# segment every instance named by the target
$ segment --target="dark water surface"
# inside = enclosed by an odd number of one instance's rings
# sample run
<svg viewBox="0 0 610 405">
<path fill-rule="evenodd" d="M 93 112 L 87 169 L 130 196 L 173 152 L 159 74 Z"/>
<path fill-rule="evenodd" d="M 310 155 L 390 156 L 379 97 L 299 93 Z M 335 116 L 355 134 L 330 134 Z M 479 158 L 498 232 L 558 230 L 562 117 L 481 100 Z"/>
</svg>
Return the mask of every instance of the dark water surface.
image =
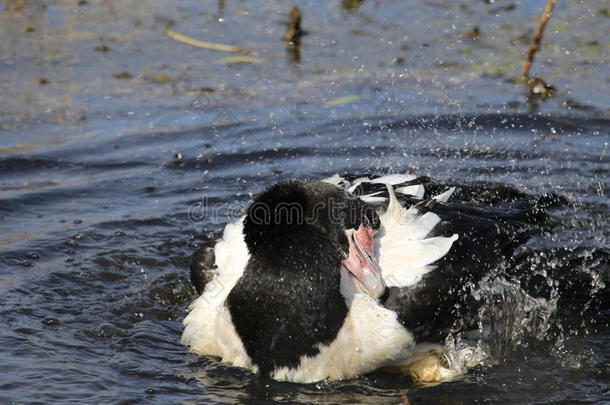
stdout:
<svg viewBox="0 0 610 405">
<path fill-rule="evenodd" d="M 306 385 L 272 382 L 191 354 L 180 344 L 181 322 L 195 294 L 187 278 L 190 256 L 210 234 L 240 215 L 253 195 L 276 181 L 297 178 L 318 178 L 336 173 L 408 172 L 459 183 L 499 182 L 529 193 L 554 192 L 570 201 L 553 211 L 554 232 L 536 237 L 528 245 L 543 255 L 562 248 L 577 252 L 573 271 L 593 275 L 592 293 L 610 278 L 609 143 L 610 139 L 608 46 L 609 20 L 600 13 L 608 2 L 564 2 L 549 38 L 555 41 L 538 67 L 559 89 L 559 96 L 536 107 L 525 102 L 523 88 L 509 79 L 523 46 L 517 40 L 532 25 L 543 2 L 516 2 L 514 9 L 496 10 L 504 2 L 452 2 L 450 6 L 426 2 L 409 8 L 402 2 L 389 2 L 384 6 L 366 0 L 359 8 L 304 1 L 302 8 L 310 23 L 300 66 L 291 63 L 279 40 L 289 5 L 254 1 L 213 3 L 187 1 L 169 11 L 165 2 L 104 2 L 81 5 L 60 1 L 41 6 L 33 1 L 20 12 L 0 8 L 0 29 L 7 38 L 0 46 L 0 71 L 4 77 L 0 107 L 0 403 L 266 403 L 270 401 L 329 404 L 364 403 L 412 404 L 529 403 L 543 404 L 610 403 L 610 312 L 576 313 L 554 326 L 562 331 L 553 338 L 517 348 L 499 365 L 475 368 L 459 380 L 431 387 L 415 386 L 404 377 L 376 374 L 349 381 Z M 262 64 L 240 65 L 217 63 L 224 55 L 176 44 L 162 35 L 161 22 L 173 18 L 177 30 L 205 39 L 256 49 L 267 58 Z M 483 46 L 459 37 L 480 24 Z M 111 74 L 129 70 L 133 79 L 116 79 Z M 111 49 L 104 54 L 92 49 L 102 42 Z"/>
<path fill-rule="evenodd" d="M 331 121 L 321 124 L 298 121 L 282 123 L 285 133 L 277 136 L 271 128 L 240 124 L 214 129 L 206 127 L 183 131 L 124 136 L 38 154 L 7 156 L 1 160 L 2 202 L 2 332 L 2 398 L 17 401 L 104 403 L 113 401 L 176 402 L 256 402 L 264 398 L 309 403 L 398 403 L 401 389 L 408 388 L 412 403 L 469 403 L 473 401 L 555 403 L 560 399 L 592 402 L 608 399 L 610 352 L 607 322 L 589 335 L 573 336 L 567 332 L 564 347 L 553 342 L 515 353 L 505 364 L 474 370 L 462 380 L 430 388 L 416 388 L 400 377 L 377 376 L 317 386 L 272 383 L 191 355 L 180 345 L 181 319 L 194 296 L 187 277 L 188 258 L 202 240 L 202 232 L 218 230 L 229 217 L 238 215 L 250 196 L 275 181 L 297 177 L 318 177 L 334 173 L 397 170 L 428 174 L 439 179 L 510 182 L 522 190 L 536 191 L 553 190 L 576 203 L 557 214 L 561 223 L 553 237 L 536 242 L 542 249 L 563 246 L 608 252 L 608 138 L 599 133 L 610 125 L 609 121 L 492 115 L 472 117 L 436 117 L 432 125 L 422 117 Z M 608 273 L 607 263 L 592 270 Z"/>
</svg>

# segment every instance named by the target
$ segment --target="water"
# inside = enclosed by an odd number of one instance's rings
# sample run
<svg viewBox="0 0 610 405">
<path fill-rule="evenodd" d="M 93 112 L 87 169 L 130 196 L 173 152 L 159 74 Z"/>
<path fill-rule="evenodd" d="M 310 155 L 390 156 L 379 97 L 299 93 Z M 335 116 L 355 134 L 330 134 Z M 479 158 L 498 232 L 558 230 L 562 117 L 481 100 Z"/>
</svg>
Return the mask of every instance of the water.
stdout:
<svg viewBox="0 0 610 405">
<path fill-rule="evenodd" d="M 560 96 L 536 106 L 526 104 L 522 87 L 505 79 L 516 64 L 504 49 L 534 21 L 530 2 L 489 20 L 491 3 L 465 2 L 465 7 L 426 4 L 416 9 L 413 24 L 404 24 L 407 9 L 399 2 L 382 7 L 368 1 L 353 11 L 305 2 L 302 9 L 323 23 L 305 38 L 301 68 L 284 56 L 283 44 L 268 39 L 281 37 L 281 6 L 265 2 L 227 2 L 225 11 L 196 2 L 183 2 L 183 9 L 167 10 L 164 1 L 77 5 L 60 1 L 30 5 L 20 14 L 0 13 L 0 29 L 10 39 L 0 44 L 0 70 L 4 77 L 0 121 L 0 322 L 0 403 L 265 403 L 403 403 L 407 397 L 411 404 L 530 403 L 602 403 L 610 400 L 610 315 L 585 298 L 574 303 L 567 316 L 557 317 L 553 302 L 540 303 L 508 281 L 473 287 L 473 293 L 487 300 L 479 337 L 456 336 L 450 346 L 459 351 L 466 344 L 486 351 L 485 361 L 455 381 L 430 387 L 416 386 L 403 377 L 379 373 L 348 381 L 303 385 L 274 382 L 191 355 L 180 345 L 181 321 L 195 294 L 188 281 L 189 256 L 214 232 L 239 215 L 253 195 L 276 181 L 298 178 L 322 178 L 338 172 L 408 172 L 461 183 L 499 182 L 529 193 L 555 192 L 570 201 L 553 211 L 555 228 L 527 243 L 532 254 L 520 268 L 546 280 L 558 299 L 564 292 L 557 284 L 569 270 L 591 295 L 603 292 L 609 278 L 608 153 L 609 134 L 607 64 L 603 39 L 608 28 L 597 20 L 604 1 L 592 2 L 584 15 L 579 2 L 562 4 L 553 39 L 557 45 L 537 67 L 560 89 Z M 273 59 L 260 66 L 229 66 L 205 61 L 225 57 L 173 43 L 159 34 L 164 17 L 176 20 L 175 29 L 207 39 L 261 49 Z M 480 23 L 484 46 L 464 45 L 456 35 Z M 225 24 L 242 24 L 252 36 L 245 39 Z M 457 28 L 438 16 L 439 10 L 455 15 Z M 135 79 L 115 79 L 110 74 L 130 70 Z M 481 70 L 464 69 L 464 52 Z M 595 51 L 575 43 L 602 41 Z M 111 50 L 103 55 L 92 48 L 106 42 Z M 155 83 L 149 77 L 167 75 L 171 83 Z M 350 103 L 333 105 L 332 100 L 353 95 Z M 399 55 L 407 58 L 403 66 L 390 63 Z M 372 51 L 354 55 L 358 45 Z M 42 76 L 51 83 L 38 85 Z"/>
<path fill-rule="evenodd" d="M 208 359 L 194 358 L 180 344 L 181 320 L 194 294 L 188 282 L 187 262 L 206 232 L 216 231 L 255 193 L 275 181 L 296 177 L 318 177 L 336 172 L 394 169 L 413 170 L 443 179 L 496 180 L 507 175 L 523 190 L 553 189 L 575 199 L 575 205 L 558 214 L 563 223 L 554 236 L 533 241 L 542 252 L 556 245 L 604 250 L 608 239 L 606 196 L 594 191 L 607 186 L 600 170 L 607 171 L 607 162 L 591 165 L 590 160 L 603 159 L 605 141 L 587 121 L 569 120 L 591 146 L 583 150 L 571 144 L 569 136 L 551 137 L 532 134 L 529 128 L 557 125 L 544 118 L 491 117 L 477 130 L 417 129 L 403 124 L 408 117 L 389 122 L 381 118 L 335 122 L 309 127 L 301 122 L 286 123 L 288 142 L 261 127 L 246 125 L 126 136 L 97 142 L 93 149 L 88 145 L 2 159 L 2 181 L 6 188 L 2 200 L 2 323 L 2 395 L 5 400 L 53 402 L 74 401 L 97 403 L 127 400 L 163 403 L 170 401 L 236 402 L 266 398 L 305 402 L 398 402 L 403 388 L 413 401 L 460 401 L 538 398 L 541 402 L 554 403 L 559 393 L 541 381 L 559 381 L 573 398 L 607 399 L 609 349 L 607 314 L 599 314 L 604 324 L 591 333 L 564 333 L 564 347 L 558 349 L 553 341 L 508 354 L 503 345 L 513 345 L 508 336 L 493 334 L 503 362 L 495 366 L 476 369 L 461 380 L 430 388 L 414 388 L 404 379 L 382 375 L 345 382 L 324 384 L 320 387 L 265 382 L 242 371 L 221 366 Z M 526 120 L 528 130 L 505 129 L 505 121 Z M 343 130 L 356 134 L 340 151 L 327 145 L 344 141 Z M 409 150 L 384 145 L 390 137 L 410 143 Z M 500 315 L 507 322 L 519 322 L 524 314 Z M 261 143 L 242 143 L 255 132 Z M 457 122 L 463 118 L 445 117 L 438 122 Z M 592 264 L 590 271 L 604 272 L 604 266 Z M 563 166 L 577 167 L 568 176 Z M 501 156 L 486 151 L 503 150 Z M 465 138 L 472 147 L 461 147 Z M 260 145 L 278 145 L 266 150 Z"/>
</svg>

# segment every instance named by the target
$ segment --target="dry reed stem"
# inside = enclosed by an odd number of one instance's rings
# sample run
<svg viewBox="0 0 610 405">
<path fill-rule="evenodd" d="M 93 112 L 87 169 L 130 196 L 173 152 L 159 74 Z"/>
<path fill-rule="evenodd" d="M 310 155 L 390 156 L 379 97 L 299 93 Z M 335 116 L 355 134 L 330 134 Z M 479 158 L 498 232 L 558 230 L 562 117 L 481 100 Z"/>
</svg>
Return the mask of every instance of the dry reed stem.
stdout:
<svg viewBox="0 0 610 405">
<path fill-rule="evenodd" d="M 536 54 L 540 50 L 540 45 L 544 32 L 547 23 L 549 19 L 552 14 L 553 10 L 556 0 L 547 0 L 545 7 L 541 16 L 539 22 L 538 30 L 530 46 L 528 53 L 527 58 L 524 64 L 522 76 L 525 80 L 529 80 L 529 73 Z"/>
</svg>

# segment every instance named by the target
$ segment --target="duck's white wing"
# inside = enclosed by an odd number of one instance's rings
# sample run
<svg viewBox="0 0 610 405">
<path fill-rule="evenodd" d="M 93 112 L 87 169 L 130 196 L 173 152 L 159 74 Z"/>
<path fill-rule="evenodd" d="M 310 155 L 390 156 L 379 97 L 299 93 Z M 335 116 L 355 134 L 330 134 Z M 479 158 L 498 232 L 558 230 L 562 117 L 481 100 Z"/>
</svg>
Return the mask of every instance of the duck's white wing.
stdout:
<svg viewBox="0 0 610 405">
<path fill-rule="evenodd" d="M 374 179 L 369 182 L 379 184 L 384 184 L 393 186 L 408 182 L 416 179 L 416 177 L 412 175 L 406 174 L 391 174 Z M 425 191 L 424 187 L 422 184 L 397 187 L 395 191 L 401 194 L 410 195 L 421 199 L 424 195 Z"/>
<path fill-rule="evenodd" d="M 423 198 L 425 190 L 422 184 L 407 184 L 419 178 L 409 174 L 393 174 L 385 175 L 380 177 L 372 178 L 366 176 L 357 178 L 350 181 L 340 175 L 336 174 L 332 176 L 324 179 L 322 181 L 339 186 L 351 193 L 355 192 L 357 188 L 365 183 L 369 185 L 389 185 L 396 186 L 396 192 L 400 194 L 409 195 L 419 199 Z M 385 189 L 380 191 L 376 191 L 360 194 L 360 198 L 368 202 L 382 202 L 387 201 L 387 197 L 376 194 L 385 194 Z M 402 185 L 406 183 L 407 185 Z"/>
<path fill-rule="evenodd" d="M 401 206 L 397 199 L 392 186 L 388 184 L 389 203 L 386 211 L 380 215 L 381 226 L 376 238 L 376 257 L 382 269 L 384 278 L 388 286 L 405 287 L 413 285 L 420 281 L 424 275 L 434 269 L 433 263 L 447 254 L 458 235 L 455 234 L 449 237 L 428 237 L 433 229 L 441 220 L 439 216 L 432 212 L 426 212 L 422 214 L 417 206 L 413 206 L 407 209 Z M 438 202 L 447 201 L 454 189 L 450 189 L 434 198 Z"/>
</svg>

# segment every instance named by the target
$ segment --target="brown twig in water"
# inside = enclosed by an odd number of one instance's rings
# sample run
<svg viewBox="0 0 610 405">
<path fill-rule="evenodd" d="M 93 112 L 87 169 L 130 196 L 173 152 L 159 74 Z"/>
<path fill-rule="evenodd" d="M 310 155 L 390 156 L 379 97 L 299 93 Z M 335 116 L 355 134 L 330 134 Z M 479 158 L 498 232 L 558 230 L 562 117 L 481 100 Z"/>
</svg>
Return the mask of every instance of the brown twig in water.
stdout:
<svg viewBox="0 0 610 405">
<path fill-rule="evenodd" d="M 301 59 L 300 50 L 300 40 L 303 33 L 301 26 L 302 19 L 300 10 L 296 7 L 294 7 L 289 14 L 286 31 L 282 38 L 286 45 L 286 50 L 288 54 L 289 58 L 292 63 L 299 64 Z"/>
<path fill-rule="evenodd" d="M 245 55 L 249 55 L 253 53 L 252 51 L 246 50 L 238 47 L 202 41 L 188 37 L 175 31 L 170 28 L 165 28 L 165 34 L 176 41 L 184 43 L 189 45 L 206 49 L 214 50 L 223 52 L 234 53 Z"/>
<path fill-rule="evenodd" d="M 541 41 L 544 33 L 545 27 L 549 19 L 552 14 L 553 10 L 556 0 L 547 0 L 545 7 L 539 21 L 539 25 L 538 30 L 530 46 L 527 57 L 526 62 L 525 60 L 522 76 L 525 80 L 529 80 L 529 72 L 534 59 L 535 55 L 539 50 Z"/>
<path fill-rule="evenodd" d="M 295 6 L 291 11 L 289 15 L 289 19 L 287 25 L 287 29 L 282 39 L 286 42 L 294 44 L 298 44 L 302 35 L 301 24 L 301 13 L 299 9 Z"/>
</svg>

